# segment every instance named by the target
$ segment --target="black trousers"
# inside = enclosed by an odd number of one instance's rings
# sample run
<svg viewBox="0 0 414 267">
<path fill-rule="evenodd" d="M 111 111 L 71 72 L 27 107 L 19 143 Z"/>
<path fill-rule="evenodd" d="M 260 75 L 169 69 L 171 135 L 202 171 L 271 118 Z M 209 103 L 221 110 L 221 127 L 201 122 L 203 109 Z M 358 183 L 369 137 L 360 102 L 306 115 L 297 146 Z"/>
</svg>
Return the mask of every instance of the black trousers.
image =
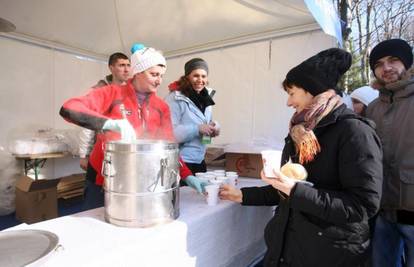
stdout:
<svg viewBox="0 0 414 267">
<path fill-rule="evenodd" d="M 104 192 L 102 186 L 95 184 L 96 178 L 97 173 L 91 165 L 89 162 L 88 165 L 85 178 L 86 178 L 85 202 L 85 204 L 89 210 L 90 209 L 104 206 Z"/>
<path fill-rule="evenodd" d="M 94 168 L 93 168 L 89 162 L 88 162 L 86 174 L 85 179 L 91 181 L 89 182 L 95 183 L 96 179 L 97 173 Z"/>
<path fill-rule="evenodd" d="M 185 162 L 185 163 L 194 175 L 198 172 L 206 172 L 207 170 L 206 164 L 204 160 L 202 162 L 198 164 L 196 163 L 189 163 Z"/>
</svg>

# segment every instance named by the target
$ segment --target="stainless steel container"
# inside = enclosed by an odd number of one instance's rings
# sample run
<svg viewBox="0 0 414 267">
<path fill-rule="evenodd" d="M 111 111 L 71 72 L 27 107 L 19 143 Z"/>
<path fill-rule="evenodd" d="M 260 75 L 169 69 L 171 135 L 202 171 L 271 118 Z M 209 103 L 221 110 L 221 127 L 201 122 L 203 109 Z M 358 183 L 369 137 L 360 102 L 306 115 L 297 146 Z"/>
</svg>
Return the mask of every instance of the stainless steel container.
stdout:
<svg viewBox="0 0 414 267">
<path fill-rule="evenodd" d="M 169 222 L 175 219 L 179 216 L 179 162 L 178 145 L 174 143 L 170 143 L 162 141 L 138 140 L 133 143 L 127 143 L 120 141 L 113 141 L 106 144 L 102 173 L 105 178 L 104 186 L 105 194 L 105 218 L 109 223 L 120 226 L 131 227 L 147 227 L 157 224 Z"/>
</svg>

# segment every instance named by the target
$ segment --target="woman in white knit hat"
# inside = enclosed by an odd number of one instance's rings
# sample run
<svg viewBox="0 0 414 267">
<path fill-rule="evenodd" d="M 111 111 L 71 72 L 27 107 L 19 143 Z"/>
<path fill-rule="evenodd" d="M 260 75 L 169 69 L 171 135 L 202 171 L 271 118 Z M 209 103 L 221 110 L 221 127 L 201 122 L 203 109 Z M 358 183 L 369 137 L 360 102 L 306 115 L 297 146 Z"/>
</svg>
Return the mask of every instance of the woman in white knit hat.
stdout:
<svg viewBox="0 0 414 267">
<path fill-rule="evenodd" d="M 358 115 L 365 116 L 365 111 L 367 107 L 372 101 L 378 97 L 379 93 L 378 91 L 368 86 L 364 86 L 354 90 L 350 95 L 350 96 L 352 100 L 353 108 L 354 112 L 358 114 Z"/>
</svg>

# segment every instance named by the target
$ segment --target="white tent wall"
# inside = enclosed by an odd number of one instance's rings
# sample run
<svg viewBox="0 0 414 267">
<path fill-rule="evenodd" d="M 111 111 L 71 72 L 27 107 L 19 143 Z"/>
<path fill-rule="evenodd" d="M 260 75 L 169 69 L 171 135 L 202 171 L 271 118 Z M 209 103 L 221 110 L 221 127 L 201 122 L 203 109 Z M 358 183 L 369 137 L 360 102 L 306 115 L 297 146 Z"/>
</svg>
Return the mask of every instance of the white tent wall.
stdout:
<svg viewBox="0 0 414 267">
<path fill-rule="evenodd" d="M 288 70 L 310 56 L 326 48 L 333 47 L 336 43 L 334 39 L 320 31 L 311 31 L 305 33 L 290 35 L 266 41 L 257 42 L 169 59 L 167 62 L 168 68 L 162 87 L 159 94 L 164 97 L 168 92 L 166 88 L 169 83 L 177 79 L 183 74 L 185 62 L 194 57 L 200 57 L 207 61 L 209 66 L 209 76 L 210 86 L 217 91 L 214 97 L 216 104 L 213 109 L 213 116 L 221 125 L 221 135 L 213 140 L 213 144 L 244 143 L 281 144 L 287 134 L 289 120 L 294 110 L 286 106 L 287 95 L 282 88 L 281 84 Z"/>
<path fill-rule="evenodd" d="M 58 114 L 60 107 L 65 99 L 85 93 L 89 87 L 93 85 L 107 73 L 106 63 L 102 62 L 81 59 L 72 54 L 65 53 L 50 49 L 4 38 L 0 38 L 0 81 L 0 120 L 1 124 L 0 135 L 0 147 L 7 149 L 9 143 L 14 137 L 18 137 L 25 133 L 33 133 L 37 129 L 51 128 L 55 129 L 78 128 L 78 127 L 65 122 Z M 54 160 L 48 160 L 41 173 L 46 177 L 55 177 L 80 172 L 78 161 L 68 158 Z"/>
<path fill-rule="evenodd" d="M 186 61 L 193 57 L 202 57 L 208 62 L 210 70 L 210 86 L 216 89 L 214 113 L 214 118 L 220 122 L 222 129 L 221 135 L 214 139 L 214 144 L 249 142 L 281 143 L 287 132 L 288 122 L 294 110 L 286 107 L 286 94 L 281 87 L 281 83 L 287 71 L 292 67 L 308 57 L 325 48 L 335 46 L 335 40 L 318 30 L 275 38 L 270 40 L 255 42 L 168 59 L 168 69 L 159 93 L 162 98 L 168 94 L 167 85 L 183 74 L 183 67 Z M 0 67 L 0 120 L 2 124 L 0 131 L 0 146 L 7 148 L 8 141 L 17 133 L 42 128 L 63 129 L 77 127 L 64 121 L 58 114 L 61 104 L 68 98 L 86 93 L 89 88 L 108 73 L 106 62 L 82 59 L 72 54 L 5 38 L 0 38 L 0 59 L 2 63 Z M 42 171 L 45 177 L 58 177 L 80 171 L 78 158 L 65 158 L 56 160 L 49 160 Z"/>
</svg>

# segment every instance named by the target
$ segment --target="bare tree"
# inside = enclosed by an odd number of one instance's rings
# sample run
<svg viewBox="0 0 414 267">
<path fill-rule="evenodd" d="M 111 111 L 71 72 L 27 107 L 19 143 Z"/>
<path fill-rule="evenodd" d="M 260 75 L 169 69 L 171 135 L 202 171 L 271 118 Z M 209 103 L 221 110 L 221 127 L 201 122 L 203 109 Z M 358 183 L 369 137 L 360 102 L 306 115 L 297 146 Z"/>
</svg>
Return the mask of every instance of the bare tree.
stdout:
<svg viewBox="0 0 414 267">
<path fill-rule="evenodd" d="M 334 0 L 336 2 L 341 19 L 343 23 L 343 41 L 347 50 L 352 53 L 354 58 L 353 65 L 344 83 L 346 89 L 352 90 L 359 86 L 369 84 L 370 80 L 369 55 L 371 48 L 383 40 L 394 38 L 401 38 L 414 45 L 414 0 Z M 352 33 L 348 30 L 352 28 Z"/>
</svg>

